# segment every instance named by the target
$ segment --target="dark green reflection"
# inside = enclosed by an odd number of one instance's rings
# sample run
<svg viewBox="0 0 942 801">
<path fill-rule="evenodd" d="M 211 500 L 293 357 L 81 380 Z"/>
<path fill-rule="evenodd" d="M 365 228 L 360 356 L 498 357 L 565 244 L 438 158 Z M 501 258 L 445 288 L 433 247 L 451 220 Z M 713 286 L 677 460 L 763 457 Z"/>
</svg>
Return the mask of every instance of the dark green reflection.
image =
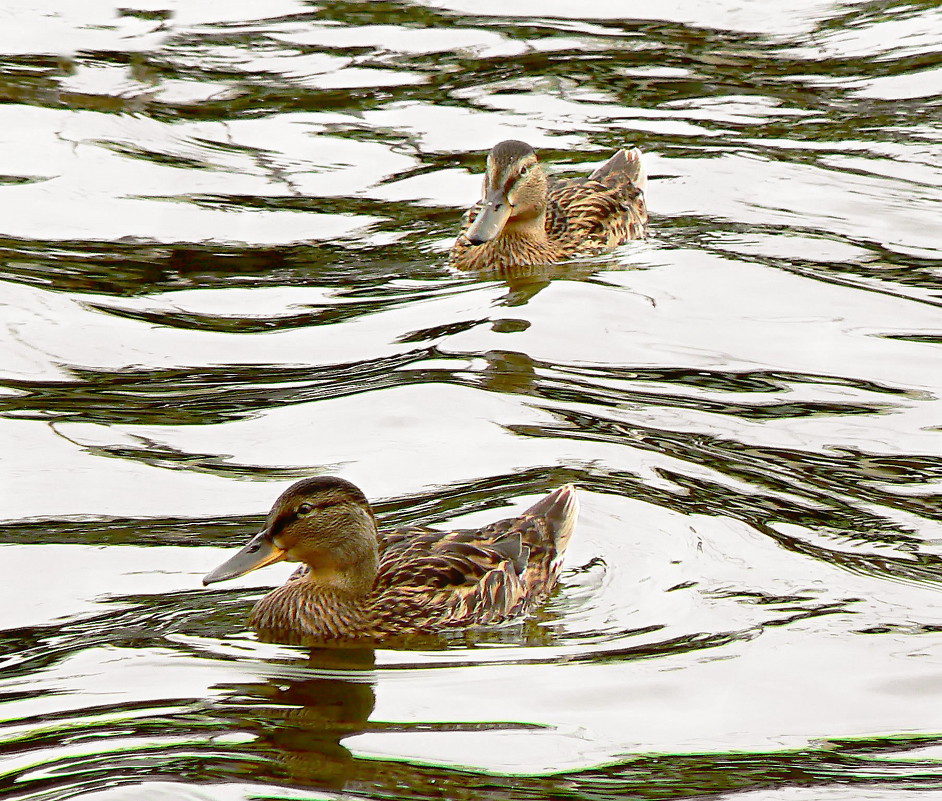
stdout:
<svg viewBox="0 0 942 801">
<path fill-rule="evenodd" d="M 512 721 L 433 723 L 373 720 L 375 671 L 371 651 L 334 651 L 328 654 L 315 653 L 266 681 L 227 686 L 211 701 L 178 699 L 151 706 L 93 707 L 18 721 L 19 734 L 0 743 L 7 755 L 44 757 L 48 751 L 66 743 L 87 742 L 85 753 L 45 760 L 41 770 L 28 763 L 0 777 L 0 792 L 11 801 L 51 801 L 106 787 L 153 781 L 179 781 L 198 786 L 233 782 L 254 787 L 253 797 L 278 798 L 280 788 L 317 789 L 405 801 L 490 798 L 519 799 L 551 798 L 584 801 L 631 798 L 658 799 L 709 797 L 723 793 L 785 789 L 882 791 L 942 790 L 942 769 L 938 760 L 921 756 L 918 751 L 942 747 L 940 737 L 896 735 L 848 740 L 823 740 L 803 748 L 770 751 L 626 755 L 605 766 L 538 776 L 487 774 L 468 769 L 357 756 L 343 742 L 352 735 L 415 732 L 475 732 L 529 730 L 539 738 L 539 728 Z M 111 743 L 122 743 L 121 751 L 108 750 Z"/>
</svg>

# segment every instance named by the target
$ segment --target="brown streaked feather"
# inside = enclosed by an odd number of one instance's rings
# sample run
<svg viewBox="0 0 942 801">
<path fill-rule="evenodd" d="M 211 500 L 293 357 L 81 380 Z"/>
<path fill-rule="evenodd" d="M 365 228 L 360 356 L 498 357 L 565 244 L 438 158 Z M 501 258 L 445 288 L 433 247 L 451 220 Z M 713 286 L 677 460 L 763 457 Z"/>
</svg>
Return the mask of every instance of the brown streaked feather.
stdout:
<svg viewBox="0 0 942 801">
<path fill-rule="evenodd" d="M 455 531 L 443 536 L 441 532 L 411 530 L 412 537 L 400 530 L 386 541 L 370 604 L 378 616 L 383 606 L 389 604 L 416 612 L 408 615 L 409 627 L 432 631 L 445 627 L 476 625 L 501 621 L 521 613 L 526 590 L 518 569 L 521 545 L 518 537 L 514 548 L 513 538 L 501 537 L 497 542 L 485 531 Z M 426 594 L 434 597 L 434 603 L 427 603 Z"/>
<path fill-rule="evenodd" d="M 414 597 L 418 588 L 434 583 L 438 591 L 436 600 L 445 604 L 437 616 L 427 608 L 424 613 L 427 624 L 432 628 L 500 622 L 526 613 L 545 599 L 556 585 L 562 555 L 573 531 L 577 505 L 572 488 L 568 485 L 543 498 L 518 517 L 501 520 L 480 529 L 451 532 L 444 536 L 438 531 L 414 530 L 396 530 L 386 541 L 374 590 L 386 602 L 390 593 L 395 597 Z M 464 569 L 463 581 L 454 581 L 456 565 Z M 445 571 L 451 584 L 441 580 Z"/>
</svg>

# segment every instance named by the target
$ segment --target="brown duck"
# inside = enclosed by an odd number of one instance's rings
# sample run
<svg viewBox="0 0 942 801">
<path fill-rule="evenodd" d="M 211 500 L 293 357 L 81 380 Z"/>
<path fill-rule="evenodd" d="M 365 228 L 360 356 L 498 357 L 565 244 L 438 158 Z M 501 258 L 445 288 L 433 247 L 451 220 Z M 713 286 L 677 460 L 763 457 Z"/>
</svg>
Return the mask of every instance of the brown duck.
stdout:
<svg viewBox="0 0 942 801">
<path fill-rule="evenodd" d="M 262 530 L 238 553 L 203 578 L 204 585 L 236 577 L 268 564 L 283 560 L 305 563 L 285 583 L 262 598 L 252 610 L 251 623 L 263 639 L 293 643 L 326 643 L 352 639 L 379 640 L 410 634 L 429 634 L 453 628 L 504 622 L 524 615 L 544 600 L 556 584 L 561 558 L 574 527 L 578 508 L 574 487 L 568 484 L 550 493 L 517 517 L 501 520 L 479 529 L 444 532 L 415 526 L 379 533 L 369 502 L 355 485 L 336 477 L 318 477 L 297 482 L 277 499 Z"/>
<path fill-rule="evenodd" d="M 620 150 L 586 178 L 566 180 L 548 177 L 544 172 L 533 149 L 523 141 L 507 140 L 495 145 L 488 155 L 482 199 L 467 214 L 465 227 L 452 248 L 451 261 L 456 268 L 466 270 L 500 271 L 516 267 L 556 262 L 572 257 L 611 249 L 624 241 L 643 237 L 647 220 L 645 200 L 646 177 L 639 149 Z"/>
</svg>

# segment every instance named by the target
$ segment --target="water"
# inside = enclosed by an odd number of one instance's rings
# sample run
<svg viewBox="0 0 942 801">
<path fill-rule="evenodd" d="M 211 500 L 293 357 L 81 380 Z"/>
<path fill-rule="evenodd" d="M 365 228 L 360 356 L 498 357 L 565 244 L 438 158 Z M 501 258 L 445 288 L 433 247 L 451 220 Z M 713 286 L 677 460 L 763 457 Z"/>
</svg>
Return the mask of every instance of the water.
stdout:
<svg viewBox="0 0 942 801">
<path fill-rule="evenodd" d="M 886 799 L 942 793 L 942 530 L 940 526 L 942 185 L 942 12 L 935 2 L 663 3 L 555 2 L 285 3 L 10 4 L 0 10 L 0 331 L 2 719 L 0 796 L 11 799 L 627 798 Z M 582 511 L 559 591 L 531 621 L 411 648 L 328 654 L 257 642 L 244 623 L 252 602 L 291 570 L 279 565 L 207 591 L 199 578 L 249 538 L 280 491 L 300 476 L 335 472 L 363 487 L 383 523 L 479 524 L 505 515 L 567 480 L 579 485 Z M 451 272 L 445 258 L 463 211 L 477 197 L 486 149 L 505 137 L 526 139 L 560 172 L 584 173 L 622 144 L 642 147 L 650 176 L 651 237 L 602 257 L 496 280 Z"/>
</svg>

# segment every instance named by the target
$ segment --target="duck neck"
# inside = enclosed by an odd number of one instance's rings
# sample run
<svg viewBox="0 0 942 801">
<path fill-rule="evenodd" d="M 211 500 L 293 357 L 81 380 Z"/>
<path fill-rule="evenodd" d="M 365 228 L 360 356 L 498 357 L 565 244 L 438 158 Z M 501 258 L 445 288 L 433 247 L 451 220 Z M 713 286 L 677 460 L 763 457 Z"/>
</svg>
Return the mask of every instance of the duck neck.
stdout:
<svg viewBox="0 0 942 801">
<path fill-rule="evenodd" d="M 364 611 L 378 572 L 380 542 L 375 520 L 370 509 L 357 506 L 344 509 L 334 523 L 335 535 L 328 545 L 305 546 L 297 545 L 288 553 L 305 564 L 286 583 L 261 599 L 253 610 L 252 625 L 258 630 L 280 640 L 331 639 L 354 636 L 364 630 L 367 615 Z"/>
<path fill-rule="evenodd" d="M 523 221 L 509 221 L 498 237 L 484 244 L 468 255 L 471 266 L 489 268 L 519 267 L 555 261 L 559 254 L 547 235 L 545 228 L 545 214 L 540 215 Z"/>
<path fill-rule="evenodd" d="M 285 642 L 325 641 L 353 637 L 365 629 L 367 618 L 365 606 L 366 593 L 347 590 L 334 584 L 326 584 L 310 578 L 310 574 L 297 575 L 262 598 L 253 609 L 251 623 L 262 638 Z"/>
<path fill-rule="evenodd" d="M 303 537 L 287 551 L 287 559 L 307 564 L 307 570 L 298 574 L 310 593 L 323 593 L 352 598 L 366 595 L 372 587 L 378 571 L 380 541 L 374 516 L 368 507 L 349 505 L 335 510 L 331 519 L 319 523 L 314 536 Z"/>
<path fill-rule="evenodd" d="M 540 208 L 525 217 L 515 217 L 508 220 L 497 239 L 518 240 L 534 245 L 544 245 L 548 240 L 546 229 L 546 213 L 545 208 Z"/>
</svg>

